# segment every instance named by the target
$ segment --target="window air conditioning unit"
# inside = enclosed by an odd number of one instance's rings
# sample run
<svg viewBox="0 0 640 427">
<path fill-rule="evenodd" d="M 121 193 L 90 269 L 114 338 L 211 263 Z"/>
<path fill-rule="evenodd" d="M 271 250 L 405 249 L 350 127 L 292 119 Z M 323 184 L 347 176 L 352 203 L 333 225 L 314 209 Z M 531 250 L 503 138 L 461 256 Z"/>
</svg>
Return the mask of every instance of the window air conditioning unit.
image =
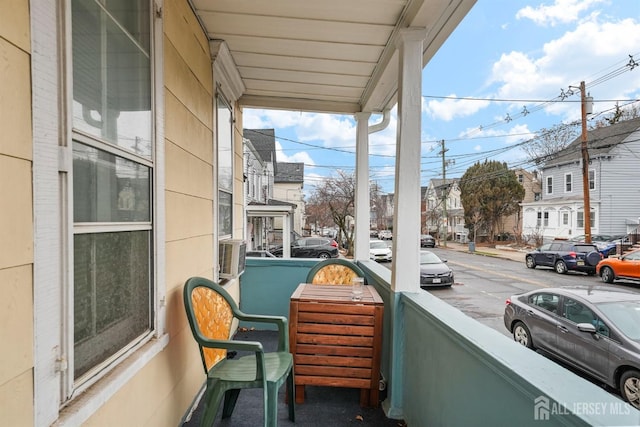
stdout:
<svg viewBox="0 0 640 427">
<path fill-rule="evenodd" d="M 219 241 L 219 277 L 225 279 L 231 279 L 237 277 L 242 274 L 245 268 L 246 242 L 242 240 L 235 240 L 229 239 Z"/>
</svg>

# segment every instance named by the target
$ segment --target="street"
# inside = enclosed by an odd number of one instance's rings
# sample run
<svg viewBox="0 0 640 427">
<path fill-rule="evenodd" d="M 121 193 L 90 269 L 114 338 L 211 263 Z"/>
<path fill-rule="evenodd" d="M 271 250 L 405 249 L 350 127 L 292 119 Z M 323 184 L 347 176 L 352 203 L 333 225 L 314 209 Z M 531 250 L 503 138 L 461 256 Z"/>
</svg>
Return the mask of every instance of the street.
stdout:
<svg viewBox="0 0 640 427">
<path fill-rule="evenodd" d="M 432 288 L 429 292 L 478 321 L 507 336 L 512 337 L 504 326 L 502 318 L 506 299 L 515 294 L 541 288 L 572 285 L 589 283 L 598 284 L 602 283 L 598 277 L 591 277 L 581 273 L 570 273 L 563 275 L 556 274 L 553 269 L 545 268 L 527 269 L 524 262 L 524 253 L 521 262 L 500 258 L 484 256 L 442 248 L 430 249 L 442 259 L 446 259 L 455 276 L 455 283 L 452 287 L 440 288 Z M 388 268 L 392 268 L 392 263 L 382 263 Z"/>
<path fill-rule="evenodd" d="M 440 258 L 447 261 L 455 276 L 455 284 L 450 287 L 432 289 L 427 291 L 485 325 L 512 339 L 512 334 L 504 327 L 503 318 L 505 300 L 515 294 L 541 288 L 585 284 L 602 284 L 600 277 L 571 272 L 563 275 L 557 274 L 552 268 L 543 268 L 529 269 L 525 266 L 523 253 L 522 262 L 495 257 L 486 256 L 442 248 L 431 248 Z M 600 386 L 604 385 L 569 366 L 552 358 L 556 362 L 580 376 Z M 383 263 L 388 268 L 392 268 L 392 263 Z"/>
</svg>

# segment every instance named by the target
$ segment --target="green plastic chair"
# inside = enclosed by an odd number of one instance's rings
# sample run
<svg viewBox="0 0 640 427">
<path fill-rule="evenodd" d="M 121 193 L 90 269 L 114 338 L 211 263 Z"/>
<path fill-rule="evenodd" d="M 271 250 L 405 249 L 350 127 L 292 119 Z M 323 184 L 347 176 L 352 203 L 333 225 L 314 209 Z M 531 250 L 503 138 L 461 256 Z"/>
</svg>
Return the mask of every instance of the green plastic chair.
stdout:
<svg viewBox="0 0 640 427">
<path fill-rule="evenodd" d="M 194 337 L 198 344 L 205 372 L 207 376 L 204 400 L 205 406 L 200 426 L 212 426 L 223 397 L 224 401 L 222 418 L 231 417 L 241 389 L 250 388 L 262 388 L 264 404 L 264 426 L 273 427 L 277 426 L 277 405 L 278 391 L 286 378 L 289 419 L 295 422 L 295 393 L 292 355 L 289 351 L 289 344 L 287 318 L 280 316 L 248 315 L 242 312 L 231 297 L 222 287 L 207 279 L 199 277 L 191 277 L 185 284 L 183 291 L 184 303 L 188 320 Z M 232 340 L 230 336 L 233 319 L 245 321 L 270 323 L 278 325 L 279 338 L 277 351 L 265 353 L 262 344 L 258 342 Z M 227 358 L 227 351 L 246 351 L 255 353 L 237 358 Z"/>
<path fill-rule="evenodd" d="M 338 258 L 334 259 L 327 259 L 319 262 L 312 267 L 307 276 L 306 283 L 332 285 L 351 285 L 351 280 L 355 277 L 364 277 L 364 272 L 353 262 L 346 259 Z"/>
</svg>

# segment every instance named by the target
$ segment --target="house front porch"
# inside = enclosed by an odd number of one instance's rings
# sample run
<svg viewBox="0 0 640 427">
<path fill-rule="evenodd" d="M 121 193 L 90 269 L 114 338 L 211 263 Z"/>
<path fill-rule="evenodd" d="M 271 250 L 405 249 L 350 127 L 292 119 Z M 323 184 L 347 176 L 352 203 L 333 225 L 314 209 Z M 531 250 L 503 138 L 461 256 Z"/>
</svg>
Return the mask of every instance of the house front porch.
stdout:
<svg viewBox="0 0 640 427">
<path fill-rule="evenodd" d="M 297 425 L 348 425 L 355 423 L 371 426 L 406 425 L 410 426 L 529 425 L 561 426 L 570 425 L 596 425 L 601 426 L 640 425 L 640 413 L 615 396 L 574 374 L 550 360 L 517 344 L 501 334 L 481 324 L 427 292 L 393 292 L 390 285 L 391 271 L 375 262 L 363 261 L 357 263 L 365 271 L 367 283 L 375 288 L 384 300 L 383 339 L 381 373 L 385 390 L 381 394 L 381 409 L 359 408 L 358 390 L 307 386 L 305 403 L 297 405 L 298 415 Z M 246 271 L 241 277 L 240 299 L 244 312 L 289 316 L 289 297 L 317 261 L 304 259 L 248 259 Z M 250 392 L 243 392 L 233 416 L 219 425 L 239 425 L 261 416 L 260 395 L 252 396 Z M 251 330 L 257 325 L 241 324 L 240 334 L 263 334 L 268 343 L 270 334 Z M 283 398 L 278 421 L 289 426 Z"/>
</svg>

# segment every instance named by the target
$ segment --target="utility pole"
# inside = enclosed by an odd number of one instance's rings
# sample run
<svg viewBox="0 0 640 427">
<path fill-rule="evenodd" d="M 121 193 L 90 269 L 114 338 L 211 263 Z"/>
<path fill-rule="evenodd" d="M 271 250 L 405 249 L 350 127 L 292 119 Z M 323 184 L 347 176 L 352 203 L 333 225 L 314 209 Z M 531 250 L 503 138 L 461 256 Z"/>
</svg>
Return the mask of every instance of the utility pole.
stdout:
<svg viewBox="0 0 640 427">
<path fill-rule="evenodd" d="M 442 148 L 440 153 L 442 156 L 443 185 L 442 193 L 443 203 L 443 216 L 442 220 L 443 224 L 443 247 L 447 247 L 448 226 L 447 222 L 447 202 L 448 194 L 446 182 L 446 166 L 445 153 L 449 150 L 445 148 L 445 140 L 441 141 Z"/>
<path fill-rule="evenodd" d="M 590 202 L 589 175 L 589 157 L 587 139 L 587 115 L 592 111 L 588 111 L 586 91 L 584 81 L 580 82 L 581 102 L 581 112 L 582 128 L 581 141 L 582 163 L 584 211 L 584 228 L 585 240 L 588 244 L 592 242 L 591 235 Z"/>
</svg>

